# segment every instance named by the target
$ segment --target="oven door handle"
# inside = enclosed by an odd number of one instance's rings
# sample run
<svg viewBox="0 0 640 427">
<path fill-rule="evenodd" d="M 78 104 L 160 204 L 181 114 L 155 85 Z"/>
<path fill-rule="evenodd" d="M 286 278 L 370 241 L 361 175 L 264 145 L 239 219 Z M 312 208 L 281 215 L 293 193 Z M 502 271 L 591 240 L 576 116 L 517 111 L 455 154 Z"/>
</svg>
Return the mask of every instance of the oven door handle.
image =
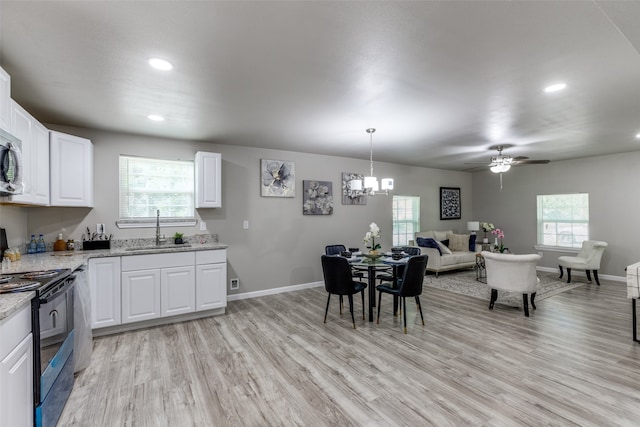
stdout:
<svg viewBox="0 0 640 427">
<path fill-rule="evenodd" d="M 48 292 L 39 297 L 40 303 L 46 303 L 55 299 L 62 294 L 66 293 L 70 288 L 74 286 L 75 276 L 71 275 L 64 279 L 61 283 L 56 285 L 51 291 L 51 293 Z"/>
</svg>

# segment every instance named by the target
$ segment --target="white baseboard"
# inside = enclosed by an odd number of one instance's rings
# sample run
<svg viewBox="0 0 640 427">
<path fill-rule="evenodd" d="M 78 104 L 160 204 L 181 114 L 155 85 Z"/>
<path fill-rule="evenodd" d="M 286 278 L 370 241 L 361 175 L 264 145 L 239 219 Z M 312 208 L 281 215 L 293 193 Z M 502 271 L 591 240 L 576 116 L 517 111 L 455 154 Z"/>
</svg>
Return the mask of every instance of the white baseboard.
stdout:
<svg viewBox="0 0 640 427">
<path fill-rule="evenodd" d="M 598 277 L 600 279 L 626 283 L 627 280 L 625 276 L 604 275 L 600 274 Z M 555 273 L 559 273 L 559 269 L 556 267 L 542 267 L 538 266 L 536 269 L 540 271 Z M 586 278 L 586 273 L 583 271 L 577 270 L 572 270 L 572 277 L 577 275 L 578 276 Z M 566 278 L 566 271 L 564 276 Z"/>
<path fill-rule="evenodd" d="M 318 282 L 314 282 L 303 284 L 296 285 L 286 286 L 264 290 L 241 293 L 230 295 L 229 294 L 226 301 L 233 301 L 258 297 L 294 291 L 311 288 L 323 286 L 325 281 L 320 281 Z"/>
</svg>

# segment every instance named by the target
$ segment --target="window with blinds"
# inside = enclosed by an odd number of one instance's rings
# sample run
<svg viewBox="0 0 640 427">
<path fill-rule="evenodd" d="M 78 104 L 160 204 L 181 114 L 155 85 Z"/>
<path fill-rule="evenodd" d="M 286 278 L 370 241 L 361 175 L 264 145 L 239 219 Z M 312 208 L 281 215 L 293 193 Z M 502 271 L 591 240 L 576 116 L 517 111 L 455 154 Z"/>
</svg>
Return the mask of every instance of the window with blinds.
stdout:
<svg viewBox="0 0 640 427">
<path fill-rule="evenodd" d="M 120 219 L 144 219 L 155 218 L 159 208 L 162 218 L 193 219 L 195 215 L 194 202 L 194 161 L 181 161 L 165 160 L 128 156 L 121 155 L 119 161 L 119 205 Z"/>
<path fill-rule="evenodd" d="M 415 232 L 420 230 L 420 196 L 398 196 L 394 195 L 392 203 L 393 227 L 393 246 L 404 246 L 408 245 L 409 241 L 414 239 Z"/>
</svg>

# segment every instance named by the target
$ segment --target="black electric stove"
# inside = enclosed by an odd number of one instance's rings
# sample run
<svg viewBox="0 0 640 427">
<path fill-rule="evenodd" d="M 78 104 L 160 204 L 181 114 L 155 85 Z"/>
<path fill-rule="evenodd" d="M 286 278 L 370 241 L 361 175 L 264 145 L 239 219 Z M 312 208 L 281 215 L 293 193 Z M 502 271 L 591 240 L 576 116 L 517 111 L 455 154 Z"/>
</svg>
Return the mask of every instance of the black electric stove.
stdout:
<svg viewBox="0 0 640 427">
<path fill-rule="evenodd" d="M 9 293 L 31 291 L 36 291 L 36 297 L 38 297 L 52 286 L 61 281 L 71 274 L 71 269 L 56 269 L 52 270 L 38 271 L 18 273 L 0 275 L 0 293 Z"/>
</svg>

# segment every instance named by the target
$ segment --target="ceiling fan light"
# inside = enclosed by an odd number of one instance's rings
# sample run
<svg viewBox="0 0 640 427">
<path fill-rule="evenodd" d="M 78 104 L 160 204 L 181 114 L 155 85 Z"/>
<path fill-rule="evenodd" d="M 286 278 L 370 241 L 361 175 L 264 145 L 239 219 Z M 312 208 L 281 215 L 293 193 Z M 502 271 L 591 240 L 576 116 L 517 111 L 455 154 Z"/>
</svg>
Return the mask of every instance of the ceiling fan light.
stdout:
<svg viewBox="0 0 640 427">
<path fill-rule="evenodd" d="M 496 173 L 500 173 L 507 172 L 511 167 L 511 165 L 507 164 L 497 164 L 495 165 L 490 167 L 491 172 Z"/>
</svg>

